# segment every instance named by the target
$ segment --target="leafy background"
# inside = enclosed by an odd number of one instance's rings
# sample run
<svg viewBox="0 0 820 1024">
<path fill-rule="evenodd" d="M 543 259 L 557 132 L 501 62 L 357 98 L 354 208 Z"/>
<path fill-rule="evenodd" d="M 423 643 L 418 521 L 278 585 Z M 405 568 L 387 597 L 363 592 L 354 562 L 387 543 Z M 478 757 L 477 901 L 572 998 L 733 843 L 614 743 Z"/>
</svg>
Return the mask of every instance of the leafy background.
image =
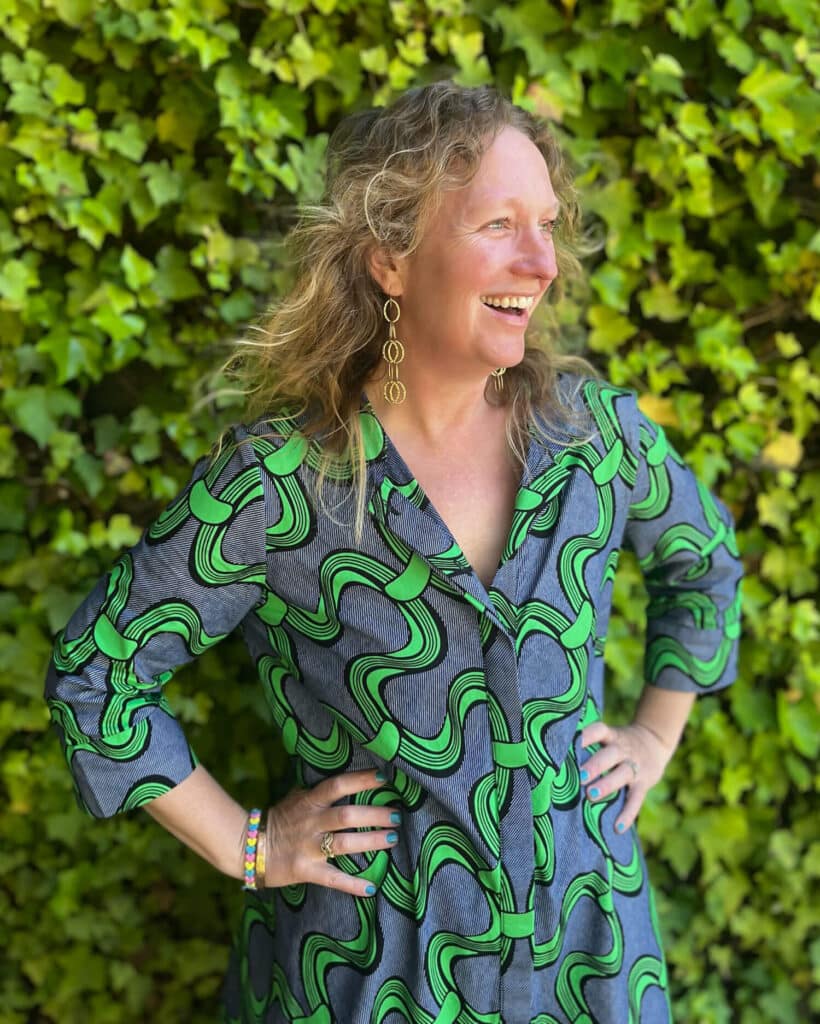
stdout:
<svg viewBox="0 0 820 1024">
<path fill-rule="evenodd" d="M 678 1020 L 689 1022 L 803 1022 L 819 1011 L 817 911 L 808 897 L 820 871 L 814 764 L 819 748 L 817 574 L 820 515 L 817 432 L 820 235 L 817 231 L 818 7 L 810 0 L 615 0 L 611 2 L 458 0 L 5 0 L 0 9 L 0 593 L 0 920 L 5 955 L 0 970 L 0 1020 L 8 1022 L 210 1021 L 239 901 L 235 883 L 220 878 L 142 814 L 94 824 L 77 809 L 40 695 L 52 636 L 97 577 L 177 490 L 221 423 L 242 415 L 229 396 L 191 408 L 230 341 L 288 282 L 280 242 L 297 202 L 318 196 L 327 134 L 342 114 L 445 75 L 468 85 L 494 81 L 522 104 L 548 115 L 577 168 L 586 208 L 605 245 L 589 263 L 590 289 L 561 308 L 568 348 L 585 348 L 612 381 L 640 390 L 644 409 L 664 424 L 698 473 L 733 508 L 748 572 L 740 681 L 729 691 L 699 701 L 680 751 L 640 817 L 668 950 Z M 283 761 L 241 647 L 231 639 L 171 682 L 173 701 L 199 755 L 246 805 L 275 790 Z M 640 684 L 642 594 L 634 562 L 621 572 L 609 647 L 611 713 L 625 716 Z"/>
</svg>

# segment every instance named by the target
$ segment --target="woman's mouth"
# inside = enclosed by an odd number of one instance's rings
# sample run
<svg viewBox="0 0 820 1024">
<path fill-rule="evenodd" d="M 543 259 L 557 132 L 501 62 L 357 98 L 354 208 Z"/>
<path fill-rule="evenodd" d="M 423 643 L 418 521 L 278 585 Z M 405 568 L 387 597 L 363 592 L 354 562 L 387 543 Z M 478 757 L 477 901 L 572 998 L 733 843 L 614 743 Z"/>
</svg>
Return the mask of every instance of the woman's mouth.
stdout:
<svg viewBox="0 0 820 1024">
<path fill-rule="evenodd" d="M 534 296 L 515 296 L 511 295 L 497 296 L 481 295 L 480 299 L 485 306 L 509 320 L 520 319 L 528 320 L 529 311 L 534 302 Z"/>
</svg>

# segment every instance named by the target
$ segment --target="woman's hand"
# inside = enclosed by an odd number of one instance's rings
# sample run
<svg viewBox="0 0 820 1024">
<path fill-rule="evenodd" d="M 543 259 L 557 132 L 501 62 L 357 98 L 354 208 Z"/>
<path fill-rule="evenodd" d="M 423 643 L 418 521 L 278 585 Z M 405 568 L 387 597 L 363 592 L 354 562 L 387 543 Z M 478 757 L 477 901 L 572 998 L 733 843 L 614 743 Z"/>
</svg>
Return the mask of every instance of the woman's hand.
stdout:
<svg viewBox="0 0 820 1024">
<path fill-rule="evenodd" d="M 332 865 L 322 847 L 323 838 L 329 833 L 333 856 L 354 854 L 393 847 L 399 838 L 395 829 L 402 819 L 394 808 L 348 804 L 333 806 L 341 799 L 382 785 L 385 779 L 372 770 L 341 774 L 327 779 L 310 789 L 295 789 L 268 810 L 265 879 L 265 888 L 304 883 L 319 884 L 358 896 L 372 896 L 376 890 L 367 880 L 350 876 Z M 367 832 L 345 831 L 359 828 L 375 829 Z"/>
<path fill-rule="evenodd" d="M 633 824 L 649 789 L 660 780 L 675 749 L 666 744 L 647 726 L 637 723 L 622 727 L 611 727 L 600 719 L 586 727 L 580 735 L 584 748 L 597 743 L 602 747 L 581 765 L 581 781 L 586 787 L 586 796 L 595 803 L 626 786 L 628 791 L 624 806 L 615 823 L 616 832 L 624 832 Z"/>
</svg>

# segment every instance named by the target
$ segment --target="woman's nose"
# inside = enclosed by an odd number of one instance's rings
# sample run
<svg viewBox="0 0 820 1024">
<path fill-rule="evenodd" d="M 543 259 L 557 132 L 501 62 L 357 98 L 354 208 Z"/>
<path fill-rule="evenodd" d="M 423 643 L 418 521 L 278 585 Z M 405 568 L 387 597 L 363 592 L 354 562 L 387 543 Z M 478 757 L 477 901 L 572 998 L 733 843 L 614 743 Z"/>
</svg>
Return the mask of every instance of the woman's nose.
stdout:
<svg viewBox="0 0 820 1024">
<path fill-rule="evenodd" d="M 551 235 L 546 235 L 540 229 L 536 232 L 529 232 L 522 240 L 517 265 L 518 272 L 531 276 L 535 276 L 548 282 L 555 278 L 558 272 L 554 243 Z"/>
</svg>

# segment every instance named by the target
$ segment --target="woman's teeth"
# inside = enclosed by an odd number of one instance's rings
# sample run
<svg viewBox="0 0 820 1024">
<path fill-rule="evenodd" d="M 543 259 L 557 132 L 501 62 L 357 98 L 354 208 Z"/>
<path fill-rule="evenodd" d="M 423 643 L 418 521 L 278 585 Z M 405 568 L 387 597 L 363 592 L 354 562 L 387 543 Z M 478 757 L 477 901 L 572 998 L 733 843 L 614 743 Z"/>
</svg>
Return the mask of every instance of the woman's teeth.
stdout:
<svg viewBox="0 0 820 1024">
<path fill-rule="evenodd" d="M 494 308 L 502 309 L 525 310 L 530 308 L 534 300 L 532 296 L 489 296 L 485 295 L 480 297 L 483 303 Z"/>
</svg>

